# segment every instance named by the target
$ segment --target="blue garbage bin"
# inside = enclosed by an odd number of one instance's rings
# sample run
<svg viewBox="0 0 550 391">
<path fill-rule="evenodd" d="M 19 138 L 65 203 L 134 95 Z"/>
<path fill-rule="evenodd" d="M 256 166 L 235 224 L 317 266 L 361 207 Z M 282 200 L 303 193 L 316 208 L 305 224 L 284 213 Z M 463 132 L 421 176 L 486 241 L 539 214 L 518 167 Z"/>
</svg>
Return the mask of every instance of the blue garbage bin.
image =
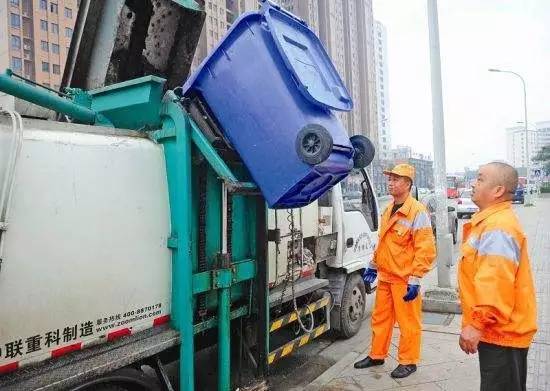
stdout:
<svg viewBox="0 0 550 391">
<path fill-rule="evenodd" d="M 352 99 L 317 36 L 298 18 L 268 1 L 264 1 L 261 11 L 244 14 L 236 21 L 223 39 L 183 86 L 183 96 L 199 98 L 208 107 L 227 139 L 240 156 L 271 208 L 289 208 L 305 206 L 315 200 L 346 176 L 352 168 L 354 152 L 345 128 L 333 111 L 350 111 L 353 106 Z"/>
</svg>

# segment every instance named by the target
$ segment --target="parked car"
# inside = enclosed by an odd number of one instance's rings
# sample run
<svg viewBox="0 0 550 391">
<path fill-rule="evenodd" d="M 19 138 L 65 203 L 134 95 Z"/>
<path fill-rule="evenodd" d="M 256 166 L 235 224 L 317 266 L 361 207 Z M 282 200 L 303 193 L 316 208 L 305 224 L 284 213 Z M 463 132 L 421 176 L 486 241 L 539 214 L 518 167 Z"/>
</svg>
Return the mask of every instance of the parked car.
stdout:
<svg viewBox="0 0 550 391">
<path fill-rule="evenodd" d="M 457 200 L 457 215 L 460 220 L 465 216 L 471 217 L 474 213 L 479 211 L 478 206 L 474 204 L 471 198 L 472 196 L 472 191 L 471 189 L 465 190 L 461 192 L 459 197 Z"/>
<path fill-rule="evenodd" d="M 518 202 L 522 204 L 524 204 L 524 195 L 525 191 L 522 187 L 518 187 L 515 192 L 513 198 L 512 202 L 514 203 Z"/>
<path fill-rule="evenodd" d="M 448 212 L 449 232 L 452 236 L 453 240 L 453 244 L 456 244 L 458 240 L 458 219 L 456 209 L 454 206 L 448 206 L 447 208 Z M 426 207 L 430 215 L 432 228 L 435 237 L 436 234 L 436 196 L 432 194 L 425 197 L 422 202 Z"/>
</svg>

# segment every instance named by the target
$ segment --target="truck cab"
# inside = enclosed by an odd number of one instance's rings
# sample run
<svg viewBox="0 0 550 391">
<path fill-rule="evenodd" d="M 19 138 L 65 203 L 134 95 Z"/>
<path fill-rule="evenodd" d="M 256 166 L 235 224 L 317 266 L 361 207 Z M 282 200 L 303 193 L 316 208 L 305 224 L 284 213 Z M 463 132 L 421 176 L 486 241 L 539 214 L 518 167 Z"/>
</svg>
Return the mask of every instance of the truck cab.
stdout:
<svg viewBox="0 0 550 391">
<path fill-rule="evenodd" d="M 378 238 L 379 218 L 378 206 L 373 185 L 365 169 L 354 169 L 348 177 L 328 191 L 317 201 L 303 208 L 288 210 L 270 210 L 268 220 L 269 227 L 272 238 L 269 244 L 269 266 L 270 302 L 272 309 L 276 309 L 283 304 L 324 290 L 329 292 L 332 298 L 331 327 L 341 335 L 348 338 L 356 334 L 360 328 L 365 314 L 369 309 L 367 296 L 373 292 L 375 287 L 365 285 L 360 275 L 372 259 Z"/>
</svg>

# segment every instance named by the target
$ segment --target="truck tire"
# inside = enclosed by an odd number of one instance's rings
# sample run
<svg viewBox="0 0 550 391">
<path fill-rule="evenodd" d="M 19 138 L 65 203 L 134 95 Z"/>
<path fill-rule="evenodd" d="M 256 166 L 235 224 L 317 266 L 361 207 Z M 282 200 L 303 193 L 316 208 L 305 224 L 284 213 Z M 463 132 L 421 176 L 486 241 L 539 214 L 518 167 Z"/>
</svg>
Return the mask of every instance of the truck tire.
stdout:
<svg viewBox="0 0 550 391">
<path fill-rule="evenodd" d="M 102 384 L 104 385 L 99 385 L 93 388 L 88 389 L 91 391 L 130 391 L 130 389 L 116 384 Z"/>
<path fill-rule="evenodd" d="M 364 283 L 359 273 L 354 273 L 349 275 L 343 289 L 341 305 L 338 312 L 340 326 L 337 331 L 340 336 L 347 339 L 352 337 L 360 330 L 365 313 L 366 305 L 366 292 Z"/>
<path fill-rule="evenodd" d="M 73 391 L 160 391 L 161 388 L 155 379 L 147 375 L 142 371 L 134 368 L 125 367 L 95 379 L 93 379 L 81 385 L 70 389 Z"/>
</svg>

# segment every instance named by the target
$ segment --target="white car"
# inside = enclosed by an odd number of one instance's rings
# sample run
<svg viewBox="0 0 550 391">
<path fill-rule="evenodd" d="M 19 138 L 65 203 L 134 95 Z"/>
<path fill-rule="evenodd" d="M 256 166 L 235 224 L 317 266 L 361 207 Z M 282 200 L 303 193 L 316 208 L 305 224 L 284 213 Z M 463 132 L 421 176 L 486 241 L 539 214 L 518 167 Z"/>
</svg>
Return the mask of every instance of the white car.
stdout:
<svg viewBox="0 0 550 391">
<path fill-rule="evenodd" d="M 457 217 L 460 219 L 466 216 L 470 217 L 475 213 L 479 211 L 478 206 L 474 204 L 471 198 L 472 196 L 472 189 L 467 189 L 469 190 L 464 190 L 459 194 L 459 198 L 457 200 Z"/>
</svg>

